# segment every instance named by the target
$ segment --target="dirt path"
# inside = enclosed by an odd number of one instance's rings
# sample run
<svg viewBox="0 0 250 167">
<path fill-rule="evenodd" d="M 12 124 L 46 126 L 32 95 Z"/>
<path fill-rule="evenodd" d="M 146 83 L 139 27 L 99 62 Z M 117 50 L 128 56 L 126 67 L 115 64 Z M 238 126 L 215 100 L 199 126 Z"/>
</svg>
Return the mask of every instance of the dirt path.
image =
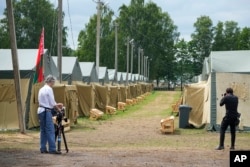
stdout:
<svg viewBox="0 0 250 167">
<path fill-rule="evenodd" d="M 24 135 L 9 133 L 0 133 L 0 167 L 8 167 L 49 166 L 62 167 L 66 166 L 83 167 L 136 167 L 146 166 L 153 167 L 175 167 L 184 166 L 191 167 L 200 166 L 204 167 L 219 166 L 223 167 L 229 166 L 229 154 L 228 147 L 223 151 L 214 151 L 214 146 L 216 146 L 218 139 L 218 133 L 210 133 L 200 130 L 190 130 L 180 131 L 174 135 L 164 135 L 159 132 L 160 124 L 160 120 L 164 118 L 165 112 L 173 102 L 176 92 L 158 92 L 157 97 L 146 105 L 142 106 L 139 110 L 120 117 L 119 116 L 103 121 L 96 122 L 86 121 L 83 125 L 84 129 L 75 128 L 66 134 L 70 151 L 68 154 L 64 153 L 60 155 L 40 154 L 38 150 L 39 136 L 39 132 L 30 132 Z M 239 137 L 247 144 L 248 141 L 244 135 Z M 226 135 L 226 142 L 229 143 L 229 137 Z"/>
</svg>

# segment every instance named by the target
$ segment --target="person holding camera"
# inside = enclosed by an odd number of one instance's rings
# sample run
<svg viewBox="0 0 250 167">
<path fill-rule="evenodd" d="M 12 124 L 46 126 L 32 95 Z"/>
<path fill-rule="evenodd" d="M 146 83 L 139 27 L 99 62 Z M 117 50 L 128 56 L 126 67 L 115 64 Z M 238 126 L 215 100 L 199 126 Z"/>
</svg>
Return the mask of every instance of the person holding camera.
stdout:
<svg viewBox="0 0 250 167">
<path fill-rule="evenodd" d="M 52 113 L 55 107 L 59 112 L 63 106 L 63 104 L 61 103 L 56 103 L 55 101 L 52 87 L 54 86 L 56 79 L 53 75 L 48 75 L 45 80 L 45 84 L 39 91 L 38 96 L 39 106 L 37 111 L 39 119 L 40 125 L 40 149 L 41 153 L 61 154 L 61 152 L 56 151 L 55 136 L 55 131 L 53 122 L 52 117 Z M 49 150 L 47 150 L 47 143 L 48 141 Z"/>
<path fill-rule="evenodd" d="M 219 145 L 216 149 L 216 150 L 220 150 L 224 149 L 224 147 L 225 131 L 227 130 L 228 126 L 230 126 L 231 136 L 231 145 L 230 149 L 233 150 L 235 149 L 236 124 L 238 117 L 239 114 L 237 110 L 238 106 L 238 97 L 233 94 L 233 90 L 232 88 L 228 88 L 227 87 L 226 92 L 220 102 L 220 106 L 221 106 L 225 105 L 226 113 L 221 123 L 220 134 L 220 141 Z"/>
</svg>

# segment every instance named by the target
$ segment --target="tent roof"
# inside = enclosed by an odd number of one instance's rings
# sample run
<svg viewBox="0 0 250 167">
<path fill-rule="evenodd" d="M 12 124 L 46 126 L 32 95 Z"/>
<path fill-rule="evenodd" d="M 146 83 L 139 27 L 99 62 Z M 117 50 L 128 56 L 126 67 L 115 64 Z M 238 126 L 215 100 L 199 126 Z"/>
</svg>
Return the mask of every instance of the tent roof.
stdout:
<svg viewBox="0 0 250 167">
<path fill-rule="evenodd" d="M 84 76 L 91 76 L 91 72 L 94 67 L 95 67 L 95 63 L 93 62 L 79 62 L 83 77 Z"/>
<path fill-rule="evenodd" d="M 114 80 L 115 78 L 116 70 L 114 69 L 108 69 L 109 80 Z"/>
<path fill-rule="evenodd" d="M 126 80 L 127 73 L 126 72 L 122 72 L 121 74 L 124 80 Z M 128 73 L 128 75 L 129 75 L 129 74 Z"/>
<path fill-rule="evenodd" d="M 62 59 L 62 74 L 72 74 L 73 70 L 74 67 L 77 60 L 77 57 L 65 56 L 63 56 Z M 53 59 L 57 67 L 57 61 L 58 57 L 56 56 L 52 56 Z"/>
<path fill-rule="evenodd" d="M 97 78 L 101 79 L 104 79 L 107 72 L 107 67 L 99 67 L 99 77 Z"/>
<path fill-rule="evenodd" d="M 211 70 L 209 71 L 222 72 L 243 72 L 245 73 L 250 72 L 250 50 L 242 50 L 238 51 L 212 51 L 210 55 Z"/>
<path fill-rule="evenodd" d="M 34 70 L 36 62 L 37 52 L 38 54 L 38 49 L 19 49 L 17 50 L 19 65 L 19 69 L 22 70 Z M 12 60 L 12 56 L 11 49 L 0 49 L 0 71 L 12 71 L 13 69 Z M 48 52 L 47 51 L 47 49 L 44 49 L 44 53 Z"/>
<path fill-rule="evenodd" d="M 139 80 L 140 76 L 139 74 L 133 74 L 133 76 L 136 80 L 137 82 Z"/>
<path fill-rule="evenodd" d="M 117 72 L 117 80 L 119 81 L 123 80 L 122 72 Z"/>
</svg>

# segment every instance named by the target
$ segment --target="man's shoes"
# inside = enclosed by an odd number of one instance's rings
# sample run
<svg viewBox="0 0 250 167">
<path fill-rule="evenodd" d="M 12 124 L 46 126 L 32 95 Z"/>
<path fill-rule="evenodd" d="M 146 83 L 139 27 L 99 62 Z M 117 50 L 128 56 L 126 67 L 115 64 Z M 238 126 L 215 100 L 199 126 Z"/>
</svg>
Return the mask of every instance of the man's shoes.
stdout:
<svg viewBox="0 0 250 167">
<path fill-rule="evenodd" d="M 235 148 L 236 147 L 232 146 L 231 145 L 230 150 L 235 150 Z"/>
<path fill-rule="evenodd" d="M 61 152 L 57 151 L 53 151 L 48 153 L 52 154 L 61 154 Z"/>
<path fill-rule="evenodd" d="M 224 146 L 219 146 L 214 150 L 223 150 L 224 148 Z"/>
<path fill-rule="evenodd" d="M 49 153 L 46 149 L 45 151 L 41 151 L 41 153 Z"/>
</svg>

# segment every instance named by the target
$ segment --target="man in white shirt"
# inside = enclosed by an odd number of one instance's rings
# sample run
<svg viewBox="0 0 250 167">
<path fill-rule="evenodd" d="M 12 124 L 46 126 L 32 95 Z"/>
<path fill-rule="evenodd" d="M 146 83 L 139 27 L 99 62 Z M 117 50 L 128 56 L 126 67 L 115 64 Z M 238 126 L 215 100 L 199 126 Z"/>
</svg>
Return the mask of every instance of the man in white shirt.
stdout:
<svg viewBox="0 0 250 167">
<path fill-rule="evenodd" d="M 52 75 L 48 75 L 45 80 L 45 84 L 39 91 L 38 97 L 39 105 L 38 111 L 37 111 L 39 119 L 40 125 L 40 149 L 41 153 L 61 154 L 57 150 L 56 152 L 55 135 L 55 130 L 52 118 L 52 114 L 51 112 L 55 109 L 59 110 L 63 107 L 63 103 L 56 103 L 54 97 L 53 90 L 52 88 L 55 83 L 56 78 Z M 48 141 L 49 150 L 47 150 L 47 146 L 46 145 Z"/>
</svg>

